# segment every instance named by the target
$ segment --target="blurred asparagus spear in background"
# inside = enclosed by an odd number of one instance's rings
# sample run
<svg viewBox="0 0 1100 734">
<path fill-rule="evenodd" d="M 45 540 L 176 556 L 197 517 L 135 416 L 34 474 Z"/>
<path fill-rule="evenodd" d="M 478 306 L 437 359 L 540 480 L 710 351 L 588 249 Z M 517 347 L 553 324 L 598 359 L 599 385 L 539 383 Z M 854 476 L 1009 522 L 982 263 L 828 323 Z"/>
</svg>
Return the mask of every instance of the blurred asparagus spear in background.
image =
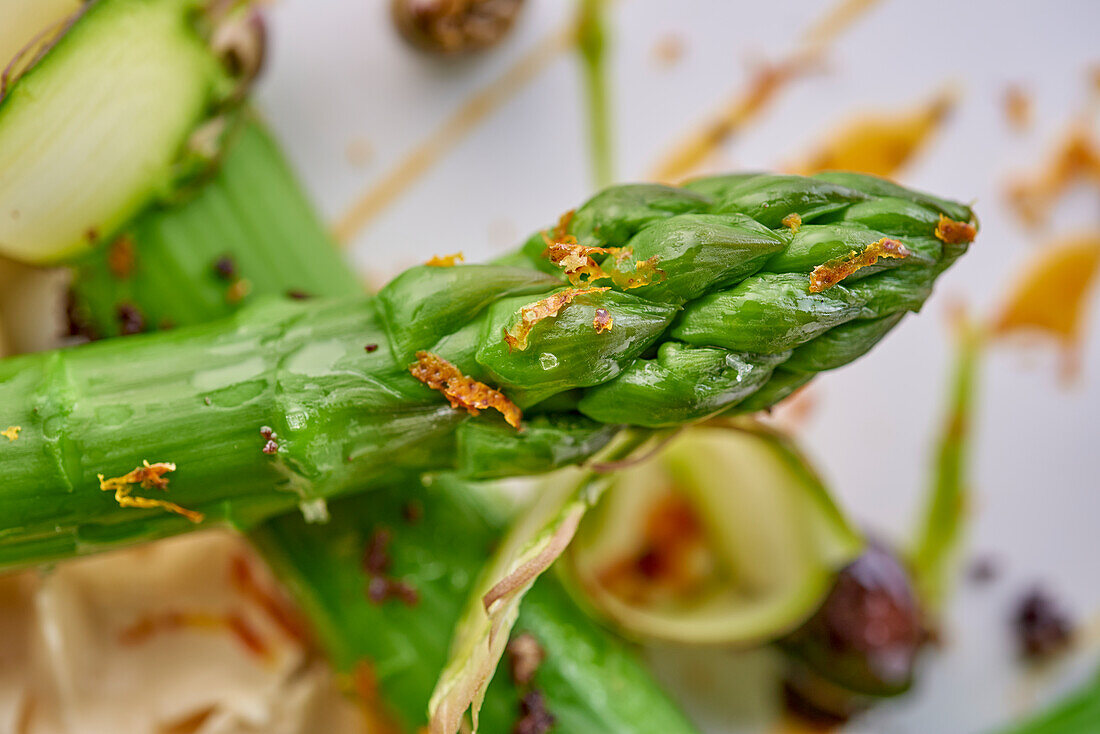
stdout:
<svg viewBox="0 0 1100 734">
<path fill-rule="evenodd" d="M 1091 734 L 1100 730 L 1100 674 L 1096 674 L 1091 681 L 1041 713 L 1023 722 L 1017 723 L 1000 730 L 1000 734 Z"/>
<path fill-rule="evenodd" d="M 932 486 L 924 516 L 910 560 L 922 597 L 930 611 L 938 611 L 949 592 L 962 538 L 963 524 L 968 508 L 968 474 L 972 417 L 977 376 L 985 336 L 980 326 L 961 320 L 957 327 L 957 350 L 948 408 L 936 449 Z"/>
<path fill-rule="evenodd" d="M 607 0 L 579 0 L 579 10 L 577 27 L 578 45 L 584 77 L 585 95 L 587 108 L 589 147 L 593 180 L 596 187 L 603 188 L 614 182 L 614 157 L 608 81 L 607 54 L 608 34 L 606 20 Z"/>
</svg>

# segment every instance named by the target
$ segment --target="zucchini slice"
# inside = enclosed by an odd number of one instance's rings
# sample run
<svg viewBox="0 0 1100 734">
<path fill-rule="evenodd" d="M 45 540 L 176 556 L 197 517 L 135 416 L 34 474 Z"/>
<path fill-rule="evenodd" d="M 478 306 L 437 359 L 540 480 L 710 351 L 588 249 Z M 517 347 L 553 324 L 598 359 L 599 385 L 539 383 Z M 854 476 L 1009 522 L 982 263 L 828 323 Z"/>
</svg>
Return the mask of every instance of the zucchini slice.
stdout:
<svg viewBox="0 0 1100 734">
<path fill-rule="evenodd" d="M 862 540 L 847 522 L 816 475 L 786 438 L 754 422 L 741 422 L 694 428 L 677 437 L 657 459 L 620 472 L 599 506 L 584 521 L 562 564 L 574 587 L 597 612 L 631 637 L 687 643 L 747 646 L 773 640 L 797 627 L 820 606 L 838 570 L 861 552 Z"/>
<path fill-rule="evenodd" d="M 55 262 L 110 236 L 149 202 L 174 190 L 189 137 L 233 90 L 232 76 L 208 45 L 200 27 L 204 21 L 195 0 L 100 0 L 91 4 L 59 41 L 7 89 L 0 103 L 0 253 L 33 263 Z"/>
</svg>

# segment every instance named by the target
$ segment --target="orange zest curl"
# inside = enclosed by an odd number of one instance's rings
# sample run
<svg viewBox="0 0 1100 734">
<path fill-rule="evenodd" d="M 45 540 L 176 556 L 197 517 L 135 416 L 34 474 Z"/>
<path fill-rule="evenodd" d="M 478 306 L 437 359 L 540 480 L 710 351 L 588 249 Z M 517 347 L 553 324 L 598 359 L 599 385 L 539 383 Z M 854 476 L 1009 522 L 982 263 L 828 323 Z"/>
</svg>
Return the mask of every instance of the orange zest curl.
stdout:
<svg viewBox="0 0 1100 734">
<path fill-rule="evenodd" d="M 623 290 L 628 290 L 649 285 L 654 282 L 659 283 L 666 279 L 667 274 L 656 266 L 658 259 L 656 255 L 644 260 L 635 261 L 632 272 L 620 269 L 623 261 L 629 258 L 632 253 L 628 248 L 620 255 L 616 255 L 616 270 L 612 272 L 610 276 L 614 284 Z"/>
<path fill-rule="evenodd" d="M 568 305 L 579 296 L 591 293 L 607 291 L 610 287 L 591 287 L 582 289 L 568 288 L 539 301 L 523 306 L 518 313 L 520 317 L 519 321 L 509 329 L 504 330 L 504 339 L 511 349 L 522 351 L 528 347 L 528 336 L 536 324 L 545 319 L 556 317 L 564 307 Z"/>
<path fill-rule="evenodd" d="M 597 254 L 611 254 L 614 248 L 591 247 L 578 244 L 572 234 L 553 239 L 544 231 L 543 236 L 546 247 L 542 255 L 563 270 L 573 285 L 578 286 L 584 283 L 610 277 L 590 255 Z"/>
<path fill-rule="evenodd" d="M 950 245 L 971 243 L 975 238 L 977 231 L 973 224 L 952 220 L 941 213 L 934 233 L 937 238 L 946 244 Z"/>
<path fill-rule="evenodd" d="M 610 254 L 619 248 L 609 248 L 585 246 L 579 244 L 575 236 L 567 234 L 575 210 L 571 210 L 562 215 L 553 233 L 543 231 L 541 235 L 546 247 L 541 255 L 562 269 L 574 286 L 579 286 L 585 278 L 589 282 L 609 277 L 590 255 L 597 254 Z"/>
<path fill-rule="evenodd" d="M 138 485 L 143 489 L 155 488 L 166 491 L 169 480 L 164 475 L 177 469 L 175 463 L 159 463 L 151 464 L 147 461 L 143 461 L 143 465 L 120 477 L 106 478 L 101 474 L 97 475 L 102 491 L 114 492 L 114 498 L 120 507 L 129 507 L 146 509 L 161 508 L 180 515 L 195 523 L 201 522 L 204 518 L 203 514 L 182 507 L 174 502 L 132 495 L 133 485 Z"/>
<path fill-rule="evenodd" d="M 607 309 L 601 308 L 597 308 L 593 320 L 593 327 L 598 335 L 611 330 L 613 326 L 613 317 Z"/>
<path fill-rule="evenodd" d="M 796 212 L 792 212 L 784 217 L 781 221 L 781 224 L 791 230 L 792 233 L 797 232 L 800 228 L 802 224 L 802 217 Z"/>
<path fill-rule="evenodd" d="M 409 371 L 415 378 L 429 387 L 442 393 L 452 407 L 465 409 L 471 415 L 477 416 L 481 410 L 492 408 L 501 413 L 508 424 L 519 430 L 522 411 L 502 393 L 463 374 L 457 367 L 435 354 L 420 350 L 416 354 L 417 362 L 409 366 Z"/>
<path fill-rule="evenodd" d="M 426 266 L 437 267 L 453 267 L 456 263 L 465 261 L 464 255 L 461 251 L 460 252 L 442 256 L 435 255 L 425 263 Z"/>
<path fill-rule="evenodd" d="M 599 280 L 610 279 L 620 289 L 627 290 L 662 281 L 667 274 L 656 267 L 658 257 L 654 256 L 646 260 L 634 261 L 633 270 L 625 270 L 624 266 L 632 256 L 631 248 L 583 246 L 577 243 L 571 234 L 559 239 L 552 239 L 544 231 L 543 236 L 547 246 L 542 256 L 563 269 L 572 286 L 587 285 Z M 592 254 L 605 254 L 613 258 L 614 268 L 608 271 L 592 258 Z"/>
<path fill-rule="evenodd" d="M 862 268 L 874 265 L 881 258 L 895 258 L 900 259 L 908 257 L 911 253 L 901 242 L 888 238 L 883 238 L 865 247 L 862 252 L 851 251 L 847 256 L 836 258 L 816 267 L 812 272 L 810 278 L 809 292 L 817 293 L 827 290 Z"/>
<path fill-rule="evenodd" d="M 610 279 L 618 287 L 625 290 L 648 285 L 656 279 L 659 283 L 667 275 L 656 267 L 657 257 L 635 262 L 631 271 L 624 270 L 624 265 L 632 259 L 633 251 L 628 247 L 601 247 L 580 245 L 574 235 L 566 234 L 574 213 L 572 210 L 562 216 L 553 233 L 542 231 L 542 237 L 546 247 L 541 255 L 562 269 L 573 286 L 589 285 L 597 280 Z M 613 257 L 614 269 L 607 271 L 591 256 L 600 254 Z"/>
<path fill-rule="evenodd" d="M 3 436 L 11 442 L 13 442 L 19 438 L 19 433 L 22 429 L 21 426 L 9 426 L 8 428 L 0 432 L 0 436 Z"/>
</svg>

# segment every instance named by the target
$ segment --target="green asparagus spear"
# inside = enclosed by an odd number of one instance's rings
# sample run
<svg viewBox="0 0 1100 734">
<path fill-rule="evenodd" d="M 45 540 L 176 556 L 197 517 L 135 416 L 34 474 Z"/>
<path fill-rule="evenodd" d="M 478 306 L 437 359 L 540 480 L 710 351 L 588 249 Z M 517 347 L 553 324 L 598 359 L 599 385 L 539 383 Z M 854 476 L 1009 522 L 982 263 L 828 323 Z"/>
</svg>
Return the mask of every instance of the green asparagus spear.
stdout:
<svg viewBox="0 0 1100 734">
<path fill-rule="evenodd" d="M 500 503 L 472 486 L 441 478 L 428 487 L 409 481 L 332 504 L 332 520 L 326 525 L 307 525 L 300 516 L 285 515 L 262 525 L 252 536 L 314 622 L 320 640 L 338 669 L 350 673 L 363 664 L 372 667 L 381 698 L 406 732 L 427 723 L 427 700 L 447 654 L 450 633 L 489 550 L 500 539 Z M 525 598 L 515 630 L 532 636 L 542 650 L 534 649 L 530 684 L 518 686 L 508 669 L 497 672 L 481 712 L 481 732 L 511 732 L 524 688 L 540 692 L 560 731 L 582 733 L 625 732 L 664 734 L 695 731 L 620 642 L 615 642 L 576 607 L 553 577 L 541 580 Z M 399 594 L 380 591 L 386 583 L 401 584 Z M 375 602 L 369 597 L 374 579 Z"/>
<path fill-rule="evenodd" d="M 0 464 L 9 498 L 0 522 L 0 566 L 41 561 L 185 530 L 190 520 L 149 504 L 156 498 L 241 528 L 300 503 L 308 512 L 323 513 L 323 499 L 372 484 L 400 471 L 457 470 L 469 476 L 508 472 L 492 455 L 467 449 L 493 426 L 499 452 L 516 456 L 516 469 L 543 470 L 582 459 L 602 445 L 606 424 L 675 425 L 730 411 L 764 408 L 820 366 L 833 367 L 855 358 L 885 330 L 849 337 L 843 331 L 919 308 L 937 275 L 955 259 L 973 236 L 973 225 L 942 216 L 924 237 L 937 247 L 892 234 L 878 216 L 880 238 L 861 251 L 829 244 L 817 265 L 770 265 L 813 226 L 847 231 L 860 223 L 841 219 L 851 204 L 875 199 L 869 190 L 891 186 L 876 179 L 853 178 L 862 189 L 794 176 L 759 176 L 697 183 L 692 188 L 635 185 L 610 188 L 588 202 L 562 231 L 548 236 L 547 252 L 510 258 L 516 265 L 420 266 L 400 275 L 376 297 L 325 303 L 256 303 L 220 323 L 0 362 L 0 422 L 22 426 L 20 438 L 0 448 Z M 494 415 L 469 415 L 495 408 L 514 424 L 523 409 L 533 430 L 510 430 Z M 554 452 L 549 437 L 557 428 L 581 450 Z M 928 206 L 929 196 L 888 188 L 891 197 Z M 808 352 L 812 356 L 787 369 L 786 362 Z M 889 243 L 893 256 L 874 262 Z M 175 465 L 146 469 L 141 461 Z M 815 242 L 832 242 L 815 228 Z M 168 481 L 169 493 L 150 492 Z"/>
</svg>

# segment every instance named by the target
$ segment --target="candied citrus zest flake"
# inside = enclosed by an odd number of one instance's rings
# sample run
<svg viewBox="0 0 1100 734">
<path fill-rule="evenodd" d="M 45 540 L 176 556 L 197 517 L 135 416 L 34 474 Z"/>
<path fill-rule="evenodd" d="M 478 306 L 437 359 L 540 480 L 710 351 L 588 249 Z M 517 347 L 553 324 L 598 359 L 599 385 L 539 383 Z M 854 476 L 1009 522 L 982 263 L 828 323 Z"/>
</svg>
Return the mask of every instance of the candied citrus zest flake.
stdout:
<svg viewBox="0 0 1100 734">
<path fill-rule="evenodd" d="M 973 224 L 952 220 L 941 213 L 934 233 L 937 238 L 946 244 L 952 245 L 957 244 L 967 244 L 972 242 L 976 236 L 977 230 Z"/>
<path fill-rule="evenodd" d="M 612 329 L 614 320 L 612 316 L 608 310 L 603 308 L 597 308 L 593 320 L 593 326 L 597 334 L 601 334 Z"/>
<path fill-rule="evenodd" d="M 522 351 L 528 347 L 528 336 L 536 324 L 545 319 L 556 317 L 562 309 L 572 302 L 575 298 L 586 294 L 610 290 L 610 287 L 590 287 L 581 289 L 573 288 L 567 288 L 544 299 L 524 306 L 518 311 L 519 321 L 510 328 L 504 330 L 504 339 L 511 349 Z"/>
<path fill-rule="evenodd" d="M 9 426 L 8 428 L 0 432 L 0 436 L 4 436 L 11 442 L 13 442 L 19 438 L 19 432 L 22 430 L 21 426 Z"/>
<path fill-rule="evenodd" d="M 459 252 L 443 256 L 435 255 L 425 263 L 426 266 L 437 267 L 451 267 L 460 262 L 465 262 L 464 254 L 461 251 Z"/>
<path fill-rule="evenodd" d="M 792 212 L 784 217 L 781 221 L 781 224 L 791 230 L 792 233 L 798 231 L 802 224 L 802 217 L 796 212 Z"/>
<path fill-rule="evenodd" d="M 633 258 L 633 249 L 629 247 L 603 247 L 580 245 L 573 235 L 564 234 L 568 224 L 563 215 L 563 222 L 559 224 L 553 235 L 545 231 L 541 234 L 546 247 L 541 255 L 562 269 L 574 287 L 589 285 L 598 280 L 609 279 L 619 288 L 625 290 L 640 287 L 663 280 L 666 276 L 665 272 L 656 268 L 657 256 L 633 262 L 633 270 L 626 270 Z M 613 267 L 607 270 L 591 256 L 597 254 L 608 255 Z M 571 217 L 572 211 L 565 216 Z"/>
<path fill-rule="evenodd" d="M 608 248 L 580 245 L 575 236 L 565 233 L 568 227 L 567 217 L 571 220 L 572 212 L 567 212 L 552 235 L 544 230 L 541 234 L 546 247 L 541 255 L 562 269 L 574 286 L 581 285 L 584 278 L 589 284 L 593 281 L 610 277 L 591 256 L 595 254 L 616 255 L 622 248 Z"/>
<path fill-rule="evenodd" d="M 872 266 L 881 258 L 894 258 L 901 259 L 907 257 L 912 253 L 900 242 L 889 238 L 883 238 L 870 244 L 860 252 L 853 250 L 847 256 L 836 258 L 816 267 L 811 274 L 809 289 L 810 293 L 819 293 L 832 287 L 862 268 Z"/>
<path fill-rule="evenodd" d="M 609 254 L 613 248 L 594 247 L 579 245 L 571 235 L 559 240 L 552 240 L 544 232 L 544 240 L 547 246 L 542 255 L 562 269 L 572 284 L 576 286 L 610 277 L 603 269 L 590 255 L 594 254 Z"/>
<path fill-rule="evenodd" d="M 114 492 L 114 497 L 119 506 L 146 509 L 161 508 L 184 517 L 194 523 L 200 523 L 205 517 L 202 513 L 187 509 L 175 503 L 163 500 L 132 495 L 133 485 L 138 485 L 143 489 L 155 488 L 166 491 L 169 480 L 163 476 L 177 469 L 174 463 L 159 463 L 151 464 L 147 461 L 143 461 L 143 465 L 120 477 L 106 478 L 101 474 L 97 475 L 102 491 Z"/>
<path fill-rule="evenodd" d="M 634 261 L 634 271 L 626 271 L 617 269 L 611 273 L 611 278 L 614 284 L 624 290 L 628 290 L 662 282 L 666 279 L 668 273 L 656 267 L 659 257 L 655 255 L 645 260 Z M 616 256 L 616 264 L 620 267 L 625 257 Z M 627 252 L 627 257 L 632 253 Z"/>
<path fill-rule="evenodd" d="M 464 374 L 454 365 L 435 354 L 419 350 L 416 354 L 417 362 L 409 366 L 409 370 L 412 375 L 430 388 L 441 392 L 453 408 L 461 408 L 475 416 L 485 409 L 492 408 L 501 413 L 508 424 L 518 429 L 522 418 L 522 411 L 502 393 Z"/>
<path fill-rule="evenodd" d="M 576 209 L 571 209 L 561 215 L 555 230 L 555 239 L 559 240 L 567 236 L 570 226 L 575 214 Z"/>
</svg>

